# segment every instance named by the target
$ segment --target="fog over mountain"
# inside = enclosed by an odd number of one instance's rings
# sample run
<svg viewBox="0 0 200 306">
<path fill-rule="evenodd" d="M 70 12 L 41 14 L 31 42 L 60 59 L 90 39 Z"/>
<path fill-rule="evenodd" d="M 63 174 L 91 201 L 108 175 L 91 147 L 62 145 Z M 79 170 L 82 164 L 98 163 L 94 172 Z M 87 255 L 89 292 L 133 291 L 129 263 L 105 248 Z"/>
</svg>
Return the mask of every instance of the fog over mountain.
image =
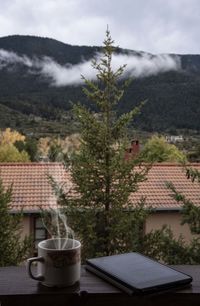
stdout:
<svg viewBox="0 0 200 306">
<path fill-rule="evenodd" d="M 51 58 L 46 56 L 40 59 L 36 57 L 32 58 L 25 55 L 18 55 L 17 53 L 3 49 L 0 49 L 0 70 L 6 68 L 11 71 L 12 65 L 19 64 L 23 65 L 28 68 L 27 72 L 31 74 L 39 74 L 42 76 L 47 78 L 52 86 L 64 86 L 76 84 L 82 84 L 83 80 L 81 76 L 91 80 L 96 80 L 96 71 L 91 66 L 91 61 L 92 59 L 75 64 L 67 63 L 63 65 L 60 64 Z M 169 71 L 178 71 L 181 67 L 180 58 L 177 56 L 173 56 L 165 54 L 157 55 L 153 56 L 144 52 L 139 55 L 127 54 L 113 54 L 112 67 L 115 71 L 120 66 L 126 65 L 125 70 L 124 77 L 136 77 L 134 78 L 145 77 Z M 99 62 L 102 53 L 96 53 L 93 58 L 98 62 Z"/>
<path fill-rule="evenodd" d="M 12 126 L 21 125 L 21 119 L 31 115 L 40 117 L 46 120 L 60 120 L 63 114 L 71 109 L 71 100 L 75 103 L 79 101 L 89 107 L 90 103 L 82 92 L 83 81 L 81 75 L 94 81 L 97 73 L 91 66 L 91 60 L 95 59 L 98 63 L 101 53 L 101 47 L 73 46 L 48 38 L 15 35 L 0 38 L 0 128 L 9 124 L 9 118 L 12 113 Z M 127 90 L 117 109 L 118 114 L 129 111 L 143 100 L 148 100 L 143 108 L 140 116 L 134 121 L 133 126 L 152 131 L 167 131 L 173 129 L 191 129 L 200 130 L 199 116 L 200 112 L 200 55 L 183 55 L 167 54 L 155 55 L 145 52 L 117 48 L 113 58 L 113 69 L 117 69 L 121 65 L 126 64 L 124 78 L 131 77 L 133 81 Z M 92 104 L 92 110 L 98 111 Z"/>
</svg>

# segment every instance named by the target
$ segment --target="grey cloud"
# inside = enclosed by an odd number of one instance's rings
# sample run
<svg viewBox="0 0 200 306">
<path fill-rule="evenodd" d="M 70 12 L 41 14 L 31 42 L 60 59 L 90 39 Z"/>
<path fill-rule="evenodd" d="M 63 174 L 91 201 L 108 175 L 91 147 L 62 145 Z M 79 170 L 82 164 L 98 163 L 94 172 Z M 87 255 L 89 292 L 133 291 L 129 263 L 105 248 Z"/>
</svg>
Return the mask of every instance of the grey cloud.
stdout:
<svg viewBox="0 0 200 306">
<path fill-rule="evenodd" d="M 141 50 L 154 53 L 200 53 L 199 33 L 200 23 L 199 13 L 200 9 L 200 0 L 169 0 L 165 1 L 161 0 L 126 0 L 122 1 L 110 0 L 95 1 L 93 0 L 47 0 L 43 1 L 39 0 L 16 0 L 0 0 L 1 7 L 0 18 L 0 35 L 3 36 L 15 34 L 24 34 L 44 36 L 54 38 L 70 44 L 81 45 L 101 45 L 103 40 L 107 23 L 109 26 L 113 37 L 116 41 L 116 44 L 123 48 L 128 48 L 134 50 Z"/>
</svg>

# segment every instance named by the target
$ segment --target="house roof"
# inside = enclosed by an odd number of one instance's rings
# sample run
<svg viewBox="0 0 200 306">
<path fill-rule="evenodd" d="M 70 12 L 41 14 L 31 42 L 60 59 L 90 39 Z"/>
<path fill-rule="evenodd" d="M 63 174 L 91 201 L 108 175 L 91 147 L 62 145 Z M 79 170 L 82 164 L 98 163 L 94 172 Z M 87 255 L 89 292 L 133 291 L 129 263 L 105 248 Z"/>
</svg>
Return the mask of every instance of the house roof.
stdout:
<svg viewBox="0 0 200 306">
<path fill-rule="evenodd" d="M 73 193 L 72 185 L 69 174 L 61 163 L 0 163 L 0 177 L 2 178 L 4 187 L 6 188 L 13 184 L 12 205 L 13 211 L 18 211 L 22 209 L 24 213 L 30 213 L 39 212 L 41 207 L 44 209 L 48 209 L 49 207 L 56 208 L 57 202 L 56 197 L 48 180 L 48 175 L 52 176 L 58 183 L 64 184 L 66 190 L 71 190 Z M 146 197 L 146 204 L 159 210 L 175 210 L 180 209 L 181 205 L 176 202 L 170 195 L 171 191 L 166 188 L 165 182 L 169 181 L 173 183 L 178 191 L 183 193 L 188 198 L 198 205 L 200 205 L 200 199 L 199 184 L 188 179 L 187 179 L 182 167 L 180 165 L 172 164 L 163 164 L 159 163 L 152 166 L 148 174 L 148 179 L 140 184 L 137 192 L 131 194 L 130 198 L 132 203 L 136 205 L 142 196 Z M 191 167 L 196 168 L 200 171 L 200 164 L 196 163 L 194 164 L 190 164 Z"/>
<path fill-rule="evenodd" d="M 18 211 L 22 209 L 24 213 L 33 212 L 38 212 L 41 208 L 46 209 L 50 207 L 55 208 L 57 204 L 55 195 L 51 186 L 49 182 L 48 176 L 52 176 L 56 181 L 62 184 L 67 182 L 69 185 L 70 181 L 69 173 L 66 172 L 64 166 L 60 163 L 0 163 L 0 176 L 2 179 L 5 189 L 9 187 L 12 183 L 12 211 Z"/>
<path fill-rule="evenodd" d="M 148 179 L 139 185 L 139 189 L 136 193 L 132 193 L 130 197 L 132 203 L 136 204 L 142 196 L 146 196 L 146 204 L 158 210 L 179 210 L 181 207 L 181 203 L 177 203 L 170 195 L 173 195 L 172 191 L 166 188 L 166 182 L 172 182 L 178 192 L 182 193 L 185 197 L 191 200 L 195 205 L 200 205 L 200 186 L 198 182 L 191 182 L 191 180 L 186 177 L 185 171 L 181 165 L 172 163 L 157 163 L 159 164 L 154 164 L 148 173 Z M 192 164 L 188 164 L 187 166 L 200 170 L 200 163 L 194 163 Z"/>
</svg>

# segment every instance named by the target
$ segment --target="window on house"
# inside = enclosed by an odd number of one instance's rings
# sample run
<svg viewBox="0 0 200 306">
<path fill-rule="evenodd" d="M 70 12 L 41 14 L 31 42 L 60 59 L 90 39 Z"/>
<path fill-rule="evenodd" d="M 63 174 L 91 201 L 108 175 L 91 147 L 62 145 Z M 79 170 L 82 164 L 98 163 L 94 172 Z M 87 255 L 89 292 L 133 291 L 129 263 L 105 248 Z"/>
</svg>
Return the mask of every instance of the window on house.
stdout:
<svg viewBox="0 0 200 306">
<path fill-rule="evenodd" d="M 40 217 L 36 217 L 34 221 L 34 240 L 35 248 L 37 248 L 39 242 L 43 240 L 47 239 L 47 231 L 44 226 L 42 220 L 42 218 Z"/>
</svg>

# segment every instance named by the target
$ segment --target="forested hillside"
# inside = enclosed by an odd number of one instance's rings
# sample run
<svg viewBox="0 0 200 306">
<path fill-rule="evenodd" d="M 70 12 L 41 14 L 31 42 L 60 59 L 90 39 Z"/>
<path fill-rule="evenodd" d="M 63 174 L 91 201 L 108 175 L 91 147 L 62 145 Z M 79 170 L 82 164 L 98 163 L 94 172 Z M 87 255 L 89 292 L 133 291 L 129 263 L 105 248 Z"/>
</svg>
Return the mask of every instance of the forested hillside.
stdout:
<svg viewBox="0 0 200 306">
<path fill-rule="evenodd" d="M 73 120 L 70 113 L 68 113 L 71 108 L 71 101 L 75 102 L 80 101 L 87 105 L 88 102 L 82 92 L 82 85 L 77 83 L 60 86 L 52 84 L 47 74 L 41 74 L 41 61 L 45 60 L 47 64 L 49 59 L 55 63 L 54 68 L 59 68 L 63 65 L 70 68 L 70 64 L 75 65 L 89 60 L 100 51 L 100 47 L 74 46 L 68 45 L 52 39 L 28 36 L 10 36 L 0 38 L 0 128 L 6 127 L 9 123 L 13 128 L 21 128 L 31 126 L 35 120 L 38 129 L 46 120 L 47 129 L 55 122 L 58 132 L 66 118 L 71 125 Z M 143 100 L 148 100 L 139 116 L 135 122 L 135 126 L 148 131 L 168 131 L 174 129 L 189 129 L 200 130 L 200 55 L 180 55 L 180 68 L 176 71 L 171 71 L 161 72 L 157 74 L 135 78 L 129 87 L 123 100 L 120 104 L 118 111 L 119 113 L 128 111 Z M 142 57 L 143 53 L 127 50 L 117 49 L 117 54 L 135 54 Z"/>
</svg>

